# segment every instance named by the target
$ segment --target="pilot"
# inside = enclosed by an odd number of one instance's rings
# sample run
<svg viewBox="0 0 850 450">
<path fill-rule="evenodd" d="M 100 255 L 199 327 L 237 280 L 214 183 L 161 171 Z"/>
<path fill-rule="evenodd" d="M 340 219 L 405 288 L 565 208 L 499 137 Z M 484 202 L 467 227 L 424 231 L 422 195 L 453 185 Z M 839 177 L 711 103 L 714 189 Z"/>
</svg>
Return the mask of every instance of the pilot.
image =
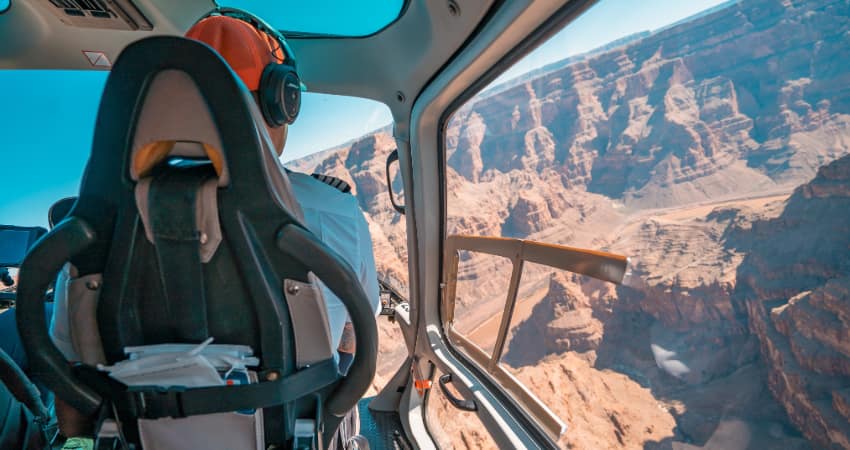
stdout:
<svg viewBox="0 0 850 450">
<path fill-rule="evenodd" d="M 304 212 L 306 226 L 318 237 L 346 260 L 356 272 L 366 294 L 372 301 L 373 309 L 377 315 L 379 304 L 379 290 L 370 234 L 367 223 L 355 197 L 338 189 L 341 181 L 325 177 L 316 177 L 296 172 L 288 172 L 294 194 Z M 267 65 L 285 63 L 285 56 L 276 38 L 262 31 L 246 21 L 223 15 L 213 15 L 198 22 L 186 33 L 186 37 L 198 40 L 209 45 L 221 55 L 251 92 L 258 104 L 261 97 L 261 78 Z M 327 289 L 323 287 L 329 317 L 332 340 L 338 347 L 338 351 L 345 354 L 354 354 L 353 329 L 347 319 L 347 313 L 341 301 Z M 282 153 L 286 142 L 288 124 L 275 125 L 267 121 L 265 126 L 279 157 Z M 341 362 L 345 363 L 347 358 L 343 357 Z"/>
<path fill-rule="evenodd" d="M 345 182 L 324 176 L 312 176 L 295 172 L 287 172 L 293 191 L 303 211 L 307 228 L 344 259 L 354 270 L 377 315 L 379 305 L 379 290 L 370 234 L 368 225 L 355 197 L 339 189 Z M 222 15 L 213 15 L 199 21 L 186 33 L 186 37 L 206 43 L 221 55 L 252 94 L 258 105 L 262 97 L 261 80 L 265 68 L 270 64 L 284 63 L 285 57 L 277 38 L 263 31 L 254 24 L 241 19 Z M 354 331 L 343 303 L 330 290 L 322 286 L 326 303 L 332 340 L 339 353 L 340 371 L 345 373 L 353 358 L 355 349 Z M 59 401 L 56 409 L 63 435 L 74 436 L 89 434 L 92 427 Z M 270 123 L 267 119 L 265 125 L 278 156 L 282 153 L 286 142 L 288 125 Z M 80 360 L 74 353 L 66 333 L 57 333 L 54 326 L 53 340 L 70 361 Z M 356 415 L 349 420 L 357 421 Z"/>
</svg>

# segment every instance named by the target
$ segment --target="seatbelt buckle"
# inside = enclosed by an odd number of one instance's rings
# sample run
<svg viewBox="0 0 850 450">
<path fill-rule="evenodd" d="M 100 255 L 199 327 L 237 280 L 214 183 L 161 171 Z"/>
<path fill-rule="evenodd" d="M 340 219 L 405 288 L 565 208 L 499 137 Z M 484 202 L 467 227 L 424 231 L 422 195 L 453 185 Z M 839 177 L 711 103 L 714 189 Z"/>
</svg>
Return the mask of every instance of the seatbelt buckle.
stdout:
<svg viewBox="0 0 850 450">
<path fill-rule="evenodd" d="M 314 450 L 318 449 L 316 422 L 311 419 L 296 419 L 294 430 L 293 449 L 302 450 Z"/>
<path fill-rule="evenodd" d="M 179 418 L 187 417 L 183 412 L 182 403 L 182 390 L 168 389 L 170 390 L 146 390 L 130 391 L 129 393 L 133 398 L 138 417 L 146 419 L 158 419 L 166 417 Z"/>
</svg>

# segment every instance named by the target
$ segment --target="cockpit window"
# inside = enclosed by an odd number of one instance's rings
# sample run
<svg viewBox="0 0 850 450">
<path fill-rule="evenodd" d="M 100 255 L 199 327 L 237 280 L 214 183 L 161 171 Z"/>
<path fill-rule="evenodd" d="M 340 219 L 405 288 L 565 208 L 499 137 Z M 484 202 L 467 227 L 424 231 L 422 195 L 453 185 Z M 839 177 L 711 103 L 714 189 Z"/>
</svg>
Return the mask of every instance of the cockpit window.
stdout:
<svg viewBox="0 0 850 450">
<path fill-rule="evenodd" d="M 0 105 L 0 166 L 3 181 L 0 196 L 0 224 L 28 226 L 47 226 L 47 212 L 51 205 L 58 200 L 76 194 L 90 150 L 96 116 L 107 73 L 99 71 L 29 70 L 0 70 L 0 86 L 4 86 Z"/>
<path fill-rule="evenodd" d="M 336 36 L 355 37 L 365 36 L 378 32 L 396 20 L 402 12 L 405 0 L 314 0 L 302 2 L 271 0 L 223 0 L 217 3 L 221 6 L 234 7 L 247 10 L 259 16 L 286 34 L 297 34 L 301 33 Z"/>
<path fill-rule="evenodd" d="M 3 178 L 3 186 L 0 192 L 0 224 L 47 227 L 47 212 L 55 201 L 76 194 L 90 152 L 97 112 L 108 73 L 96 71 L 26 70 L 0 70 L 0 86 L 4 86 L 0 108 L 0 167 Z M 340 151 L 367 132 L 380 131 L 383 140 L 392 143 L 390 126 L 392 119 L 388 106 L 375 101 L 360 98 L 304 92 L 301 112 L 296 122 L 290 126 L 287 141 L 281 159 L 295 169 L 310 173 L 316 171 L 342 178 L 353 185 L 354 192 L 360 193 L 343 163 L 341 167 L 321 163 L 331 155 L 323 150 L 335 149 Z"/>
<path fill-rule="evenodd" d="M 848 318 L 850 314 L 850 95 L 845 87 L 850 79 L 850 18 L 847 3 L 830 0 L 650 1 L 602 0 L 455 111 L 445 128 L 445 185 L 444 330 L 457 354 L 483 378 L 494 381 L 530 415 L 549 432 L 564 423 L 567 431 L 554 437 L 562 448 L 796 448 L 850 446 Z M 531 260 L 558 245 L 597 250 L 631 257 L 629 282 L 618 284 L 554 268 L 558 263 Z M 573 254 L 574 260 L 590 266 L 595 259 Z M 463 441 L 473 440 L 471 425 Z"/>
<path fill-rule="evenodd" d="M 321 151 L 339 147 L 353 140 L 390 125 L 392 121 L 390 109 L 385 104 L 364 98 L 305 92 L 302 96 L 302 106 L 297 121 L 289 127 L 286 146 L 282 155 L 282 160 L 287 162 L 296 160 Z"/>
</svg>

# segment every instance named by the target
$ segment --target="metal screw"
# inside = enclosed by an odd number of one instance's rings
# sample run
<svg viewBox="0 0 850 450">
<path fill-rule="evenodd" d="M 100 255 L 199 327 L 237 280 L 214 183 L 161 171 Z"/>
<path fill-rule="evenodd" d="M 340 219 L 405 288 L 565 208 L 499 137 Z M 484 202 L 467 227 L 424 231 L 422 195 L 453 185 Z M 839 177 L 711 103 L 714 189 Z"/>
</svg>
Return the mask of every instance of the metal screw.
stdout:
<svg viewBox="0 0 850 450">
<path fill-rule="evenodd" d="M 397 91 L 396 96 L 398 102 L 403 103 L 404 103 L 405 99 L 405 98 L 404 94 L 400 91 Z"/>
<path fill-rule="evenodd" d="M 275 371 L 271 371 L 273 372 L 269 372 L 266 376 L 266 380 L 269 381 L 275 381 L 279 379 L 279 372 Z"/>
<path fill-rule="evenodd" d="M 300 292 L 300 288 L 297 284 L 293 283 L 289 283 L 286 289 L 287 289 L 287 293 L 291 295 L 296 295 Z"/>
<path fill-rule="evenodd" d="M 86 282 L 86 287 L 90 290 L 95 290 L 99 289 L 100 285 L 100 282 L 96 280 L 90 280 Z"/>
<path fill-rule="evenodd" d="M 208 236 L 207 234 L 202 232 L 200 236 L 200 242 L 202 245 L 207 243 L 208 241 Z"/>
<path fill-rule="evenodd" d="M 453 0 L 449 0 L 448 3 L 448 7 L 450 15 L 455 16 L 459 16 L 461 12 L 460 9 L 459 5 Z"/>
</svg>

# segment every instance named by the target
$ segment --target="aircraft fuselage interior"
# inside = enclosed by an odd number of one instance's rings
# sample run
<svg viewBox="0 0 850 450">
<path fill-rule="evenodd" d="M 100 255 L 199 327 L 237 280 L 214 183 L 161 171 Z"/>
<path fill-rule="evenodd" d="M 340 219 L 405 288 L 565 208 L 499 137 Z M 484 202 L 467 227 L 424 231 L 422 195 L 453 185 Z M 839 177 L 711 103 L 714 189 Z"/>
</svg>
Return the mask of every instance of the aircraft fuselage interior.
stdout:
<svg viewBox="0 0 850 450">
<path fill-rule="evenodd" d="M 850 0 L 509 0 L 0 0 L 0 378 L 0 449 L 489 449 L 493 448 L 650 449 L 850 449 L 850 8 Z"/>
</svg>

